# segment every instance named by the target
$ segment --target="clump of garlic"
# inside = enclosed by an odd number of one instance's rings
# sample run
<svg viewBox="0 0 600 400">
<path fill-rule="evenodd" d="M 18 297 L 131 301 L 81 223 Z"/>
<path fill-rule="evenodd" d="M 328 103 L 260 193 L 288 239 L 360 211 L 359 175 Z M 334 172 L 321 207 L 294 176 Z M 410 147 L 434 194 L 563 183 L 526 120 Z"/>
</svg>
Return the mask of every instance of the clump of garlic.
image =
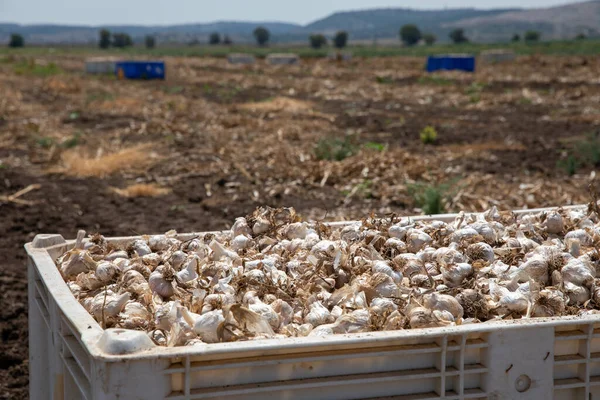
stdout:
<svg viewBox="0 0 600 400">
<path fill-rule="evenodd" d="M 343 226 L 328 226 L 301 221 L 293 209 L 260 208 L 249 216 L 236 218 L 229 232 L 179 236 L 174 230 L 161 235 L 144 236 L 122 245 L 111 243 L 99 235 L 92 235 L 86 242 L 84 232 L 79 232 L 75 246 L 56 260 L 57 266 L 75 297 L 103 327 L 145 330 L 156 344 L 168 346 L 288 337 L 322 336 L 383 330 L 433 328 L 486 321 L 492 319 L 551 317 L 577 313 L 592 313 L 600 303 L 599 255 L 596 249 L 600 224 L 595 214 L 563 209 L 520 217 L 501 213 L 494 208 L 480 215 L 460 214 L 454 222 L 377 219 L 369 218 Z"/>
</svg>

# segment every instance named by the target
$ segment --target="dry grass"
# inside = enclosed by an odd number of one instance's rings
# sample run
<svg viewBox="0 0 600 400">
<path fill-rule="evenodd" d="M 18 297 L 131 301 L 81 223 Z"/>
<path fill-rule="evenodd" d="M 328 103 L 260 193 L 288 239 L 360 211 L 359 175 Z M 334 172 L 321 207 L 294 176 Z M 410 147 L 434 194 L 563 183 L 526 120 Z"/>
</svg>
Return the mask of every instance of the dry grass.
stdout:
<svg viewBox="0 0 600 400">
<path fill-rule="evenodd" d="M 116 188 L 112 188 L 113 191 L 121 196 L 129 198 L 142 197 L 157 197 L 165 195 L 171 192 L 171 190 L 167 188 L 162 188 L 155 184 L 134 184 L 122 189 Z"/>
<path fill-rule="evenodd" d="M 68 151 L 62 154 L 62 159 L 63 167 L 49 171 L 51 172 L 58 172 L 74 176 L 85 177 L 98 177 L 102 178 L 120 171 L 127 171 L 148 166 L 154 162 L 153 158 L 149 156 L 150 149 L 150 145 L 142 145 L 133 147 L 126 148 L 114 153 L 102 155 L 95 157 L 89 157 L 81 153 L 79 149 Z"/>
<path fill-rule="evenodd" d="M 255 111 L 259 111 L 270 112 L 279 111 L 298 112 L 311 110 L 313 108 L 313 104 L 309 102 L 294 99 L 286 97 L 277 97 L 267 101 L 246 103 L 239 106 L 240 109 L 245 109 Z"/>
</svg>

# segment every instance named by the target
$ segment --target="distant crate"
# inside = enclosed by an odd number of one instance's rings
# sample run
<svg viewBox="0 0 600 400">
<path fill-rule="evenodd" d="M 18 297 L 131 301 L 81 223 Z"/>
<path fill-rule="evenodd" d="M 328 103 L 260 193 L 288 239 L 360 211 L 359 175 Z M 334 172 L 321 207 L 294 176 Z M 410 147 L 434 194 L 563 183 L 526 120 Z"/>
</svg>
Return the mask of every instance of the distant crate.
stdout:
<svg viewBox="0 0 600 400">
<path fill-rule="evenodd" d="M 473 55 L 463 54 L 449 54 L 447 55 L 429 56 L 427 62 L 426 68 L 427 72 L 433 72 L 439 70 L 460 70 L 468 72 L 475 72 L 475 58 Z"/>
<path fill-rule="evenodd" d="M 236 53 L 232 53 L 234 54 L 229 54 L 227 57 L 228 62 L 232 64 L 236 64 L 249 65 L 254 64 L 256 60 L 254 56 L 250 54 Z"/>
<path fill-rule="evenodd" d="M 328 59 L 335 61 L 351 61 L 354 55 L 350 52 L 345 52 L 333 51 L 328 53 Z"/>
<path fill-rule="evenodd" d="M 509 62 L 514 60 L 516 56 L 513 50 L 505 49 L 495 49 L 491 50 L 486 50 L 481 53 L 480 56 L 481 61 L 488 63 L 494 63 Z"/>
<path fill-rule="evenodd" d="M 165 64 L 161 61 L 121 61 L 116 63 L 115 68 L 115 73 L 119 79 L 165 79 Z"/>
<path fill-rule="evenodd" d="M 281 53 L 277 54 L 269 54 L 266 58 L 266 62 L 271 65 L 295 65 L 299 63 L 300 59 L 298 55 L 289 53 Z"/>
<path fill-rule="evenodd" d="M 115 71 L 115 67 L 117 60 L 116 58 L 108 57 L 100 57 L 96 58 L 92 58 L 86 59 L 85 64 L 85 72 L 89 74 L 113 74 Z"/>
</svg>

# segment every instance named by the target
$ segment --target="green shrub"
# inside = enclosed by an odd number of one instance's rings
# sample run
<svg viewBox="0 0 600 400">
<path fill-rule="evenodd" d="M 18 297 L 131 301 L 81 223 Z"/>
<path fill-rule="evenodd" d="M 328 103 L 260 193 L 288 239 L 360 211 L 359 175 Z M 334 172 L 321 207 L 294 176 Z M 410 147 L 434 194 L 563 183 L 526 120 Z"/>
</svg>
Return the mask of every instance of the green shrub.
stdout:
<svg viewBox="0 0 600 400">
<path fill-rule="evenodd" d="M 321 160 L 340 161 L 353 155 L 356 154 L 357 150 L 356 145 L 352 142 L 351 137 L 347 136 L 343 139 L 330 137 L 323 138 L 318 141 L 315 147 L 314 152 L 317 159 Z"/>
<path fill-rule="evenodd" d="M 437 132 L 435 128 L 431 126 L 427 126 L 421 130 L 420 135 L 420 139 L 423 144 L 432 144 L 436 142 L 438 136 Z"/>
</svg>

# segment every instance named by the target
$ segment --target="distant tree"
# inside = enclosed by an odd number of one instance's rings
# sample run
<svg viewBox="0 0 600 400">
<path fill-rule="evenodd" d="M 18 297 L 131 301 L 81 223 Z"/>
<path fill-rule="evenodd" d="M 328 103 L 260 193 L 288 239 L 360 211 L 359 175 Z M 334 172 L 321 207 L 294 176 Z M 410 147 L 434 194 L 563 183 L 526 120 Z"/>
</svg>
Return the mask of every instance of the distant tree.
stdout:
<svg viewBox="0 0 600 400">
<path fill-rule="evenodd" d="M 12 48 L 19 48 L 24 47 L 24 39 L 22 35 L 18 34 L 11 34 L 10 39 L 8 46 Z"/>
<path fill-rule="evenodd" d="M 534 31 L 530 30 L 531 31 L 527 31 L 524 36 L 524 40 L 527 42 L 535 42 L 539 40 L 541 36 L 541 35 L 538 31 Z"/>
<path fill-rule="evenodd" d="M 270 32 L 265 28 L 261 26 L 256 28 L 253 32 L 253 34 L 259 46 L 264 46 L 269 42 L 270 36 Z"/>
<path fill-rule="evenodd" d="M 422 35 L 422 39 L 424 40 L 427 45 L 433 45 L 437 39 L 435 35 L 428 33 L 426 33 Z"/>
<path fill-rule="evenodd" d="M 575 40 L 585 40 L 587 38 L 585 34 L 581 33 L 580 33 L 575 36 Z"/>
<path fill-rule="evenodd" d="M 123 33 L 114 33 L 112 36 L 112 46 L 118 48 L 122 48 L 129 47 L 133 45 L 133 42 L 129 34 Z"/>
<path fill-rule="evenodd" d="M 452 31 L 449 35 L 450 39 L 456 44 L 465 43 L 469 41 L 467 37 L 465 36 L 464 31 L 463 29 L 459 28 L 457 28 Z"/>
<path fill-rule="evenodd" d="M 512 38 L 511 41 L 514 42 L 519 42 L 521 39 L 520 35 L 517 33 L 515 33 Z"/>
<path fill-rule="evenodd" d="M 233 43 L 232 39 L 228 36 L 230 35 L 225 35 L 223 39 L 223 44 L 228 45 L 232 45 Z"/>
<path fill-rule="evenodd" d="M 105 29 L 101 29 L 99 33 L 99 47 L 102 49 L 106 49 L 110 47 L 111 43 L 111 32 Z"/>
<path fill-rule="evenodd" d="M 145 45 L 147 49 L 153 49 L 156 45 L 156 41 L 155 37 L 151 35 L 147 35 L 145 38 Z"/>
<path fill-rule="evenodd" d="M 213 33 L 211 33 L 209 37 L 209 44 L 212 45 L 216 45 L 220 44 L 221 40 L 221 37 L 219 33 L 215 32 Z"/>
<path fill-rule="evenodd" d="M 318 49 L 327 44 L 327 40 L 325 36 L 321 34 L 314 34 L 309 37 L 310 46 L 315 49 Z"/>
<path fill-rule="evenodd" d="M 399 31 L 400 38 L 407 46 L 411 46 L 417 44 L 421 38 L 421 33 L 417 26 L 413 24 L 408 24 L 401 27 L 400 32 Z"/>
<path fill-rule="evenodd" d="M 339 49 L 346 47 L 348 40 L 349 34 L 345 31 L 338 31 L 335 35 L 333 40 L 334 42 L 335 47 Z"/>
</svg>

